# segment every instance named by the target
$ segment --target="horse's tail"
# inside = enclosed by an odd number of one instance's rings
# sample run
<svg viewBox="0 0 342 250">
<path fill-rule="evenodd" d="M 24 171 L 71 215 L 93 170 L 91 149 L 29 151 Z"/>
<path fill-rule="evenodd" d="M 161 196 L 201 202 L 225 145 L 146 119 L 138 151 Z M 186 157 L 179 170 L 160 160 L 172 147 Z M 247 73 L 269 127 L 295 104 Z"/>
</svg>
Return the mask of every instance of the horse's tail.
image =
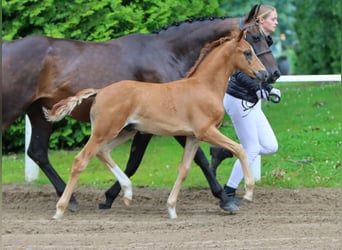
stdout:
<svg viewBox="0 0 342 250">
<path fill-rule="evenodd" d="M 60 100 L 58 103 L 54 104 L 52 108 L 49 111 L 47 108 L 43 107 L 43 112 L 47 120 L 51 122 L 55 122 L 59 121 L 63 118 L 68 115 L 73 111 L 76 106 L 81 104 L 83 100 L 88 98 L 97 94 L 97 90 L 89 88 L 90 89 L 85 89 L 79 92 L 74 96 L 69 97 L 65 99 Z"/>
</svg>

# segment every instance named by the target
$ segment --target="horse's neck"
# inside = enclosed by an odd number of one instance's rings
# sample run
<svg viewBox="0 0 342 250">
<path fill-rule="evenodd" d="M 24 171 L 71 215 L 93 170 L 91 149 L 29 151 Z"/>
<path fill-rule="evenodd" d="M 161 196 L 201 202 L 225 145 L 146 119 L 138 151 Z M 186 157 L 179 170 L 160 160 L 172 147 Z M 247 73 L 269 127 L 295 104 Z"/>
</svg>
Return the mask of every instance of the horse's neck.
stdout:
<svg viewBox="0 0 342 250">
<path fill-rule="evenodd" d="M 219 19 L 219 18 L 212 20 L 195 21 L 191 23 L 187 22 L 183 23 L 178 26 L 171 27 L 163 31 L 158 34 L 159 38 L 163 39 L 165 43 L 172 47 L 175 58 L 177 58 L 181 61 L 186 61 L 189 63 L 188 67 L 191 67 L 200 54 L 200 51 L 206 44 L 225 36 L 229 35 L 232 31 L 240 30 L 240 17 L 230 18 Z"/>
</svg>

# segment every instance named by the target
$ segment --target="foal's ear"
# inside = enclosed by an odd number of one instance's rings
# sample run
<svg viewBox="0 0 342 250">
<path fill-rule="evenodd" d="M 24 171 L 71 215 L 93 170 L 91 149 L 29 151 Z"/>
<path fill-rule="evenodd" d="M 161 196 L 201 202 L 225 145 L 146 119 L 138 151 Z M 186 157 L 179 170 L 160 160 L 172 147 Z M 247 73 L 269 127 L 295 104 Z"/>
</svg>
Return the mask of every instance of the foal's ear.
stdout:
<svg viewBox="0 0 342 250">
<path fill-rule="evenodd" d="M 245 28 L 241 30 L 239 35 L 237 39 L 237 40 L 239 43 L 241 39 L 246 37 L 246 33 L 247 31 Z"/>
</svg>

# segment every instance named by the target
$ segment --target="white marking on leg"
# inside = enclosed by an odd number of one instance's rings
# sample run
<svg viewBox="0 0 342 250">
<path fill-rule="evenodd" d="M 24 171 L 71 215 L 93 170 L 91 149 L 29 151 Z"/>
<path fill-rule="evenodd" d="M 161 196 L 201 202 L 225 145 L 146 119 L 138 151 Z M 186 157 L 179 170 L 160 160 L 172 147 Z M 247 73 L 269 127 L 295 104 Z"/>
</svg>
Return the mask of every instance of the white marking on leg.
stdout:
<svg viewBox="0 0 342 250">
<path fill-rule="evenodd" d="M 58 220 L 61 219 L 64 213 L 64 211 L 58 208 L 57 207 L 55 215 L 53 216 L 53 220 L 54 219 Z"/>
<path fill-rule="evenodd" d="M 176 219 L 177 217 L 176 208 L 174 207 L 168 206 L 168 212 L 171 220 L 172 219 Z"/>
<path fill-rule="evenodd" d="M 132 184 L 130 180 L 127 176 L 120 168 L 120 167 L 115 164 L 115 166 L 110 168 L 111 171 L 117 179 L 121 186 L 124 192 L 124 197 L 128 199 L 128 200 L 132 200 Z"/>
</svg>

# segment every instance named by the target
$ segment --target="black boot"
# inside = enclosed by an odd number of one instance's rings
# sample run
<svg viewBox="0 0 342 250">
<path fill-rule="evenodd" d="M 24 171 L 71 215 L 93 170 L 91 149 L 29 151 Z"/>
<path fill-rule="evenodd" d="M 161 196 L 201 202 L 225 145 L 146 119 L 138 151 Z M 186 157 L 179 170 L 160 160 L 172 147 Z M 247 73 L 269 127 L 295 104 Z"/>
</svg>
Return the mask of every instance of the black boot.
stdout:
<svg viewBox="0 0 342 250">
<path fill-rule="evenodd" d="M 210 148 L 211 162 L 210 166 L 216 177 L 216 171 L 218 166 L 224 159 L 233 157 L 233 154 L 229 151 L 225 149 L 214 146 L 211 145 Z"/>
<path fill-rule="evenodd" d="M 237 206 L 241 206 L 243 205 L 243 201 L 242 200 L 235 197 L 236 191 L 236 189 L 228 186 L 226 184 L 224 187 L 224 191 L 229 198 L 233 200 L 234 204 Z"/>
</svg>

